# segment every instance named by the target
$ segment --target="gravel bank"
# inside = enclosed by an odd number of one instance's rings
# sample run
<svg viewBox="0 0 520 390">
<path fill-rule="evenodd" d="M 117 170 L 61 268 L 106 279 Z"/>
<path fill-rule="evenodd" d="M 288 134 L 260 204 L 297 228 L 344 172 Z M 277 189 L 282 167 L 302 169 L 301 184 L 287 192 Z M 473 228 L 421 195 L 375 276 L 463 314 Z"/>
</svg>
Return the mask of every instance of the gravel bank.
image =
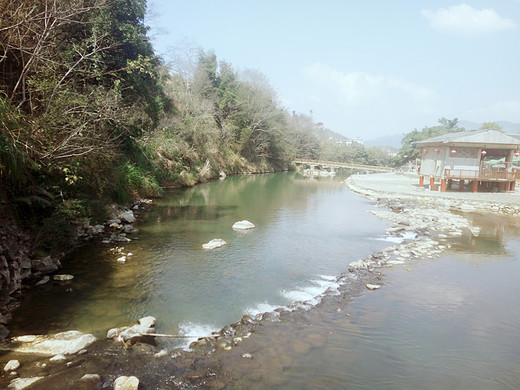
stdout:
<svg viewBox="0 0 520 390">
<path fill-rule="evenodd" d="M 385 231 L 389 238 L 397 244 L 377 253 L 372 254 L 350 264 L 350 270 L 363 269 L 374 270 L 378 268 L 400 265 L 405 266 L 415 260 L 436 257 L 451 246 L 454 238 L 465 236 L 479 236 L 480 227 L 474 226 L 467 213 L 495 214 L 505 216 L 520 216 L 520 193 L 516 191 L 505 193 L 473 193 L 454 191 L 442 193 L 420 188 L 417 175 L 393 173 L 382 173 L 380 174 L 358 175 L 349 177 L 345 182 L 349 189 L 376 202 L 377 207 L 370 212 L 393 225 Z"/>
</svg>

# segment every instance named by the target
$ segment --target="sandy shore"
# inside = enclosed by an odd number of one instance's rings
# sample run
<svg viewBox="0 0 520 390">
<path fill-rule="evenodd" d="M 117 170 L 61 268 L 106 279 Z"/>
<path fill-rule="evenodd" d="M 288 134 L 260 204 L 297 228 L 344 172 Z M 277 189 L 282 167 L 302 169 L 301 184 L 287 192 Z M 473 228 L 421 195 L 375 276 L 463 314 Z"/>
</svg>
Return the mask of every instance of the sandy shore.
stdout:
<svg viewBox="0 0 520 390">
<path fill-rule="evenodd" d="M 412 173 L 377 173 L 379 174 L 356 175 L 349 177 L 346 181 L 347 186 L 353 191 L 374 200 L 382 198 L 387 198 L 416 200 L 421 203 L 429 203 L 431 207 L 442 206 L 447 206 L 467 212 L 475 211 L 503 215 L 520 215 L 520 188 L 510 192 L 482 192 L 476 193 L 453 190 L 442 193 L 419 187 L 419 176 Z"/>
</svg>

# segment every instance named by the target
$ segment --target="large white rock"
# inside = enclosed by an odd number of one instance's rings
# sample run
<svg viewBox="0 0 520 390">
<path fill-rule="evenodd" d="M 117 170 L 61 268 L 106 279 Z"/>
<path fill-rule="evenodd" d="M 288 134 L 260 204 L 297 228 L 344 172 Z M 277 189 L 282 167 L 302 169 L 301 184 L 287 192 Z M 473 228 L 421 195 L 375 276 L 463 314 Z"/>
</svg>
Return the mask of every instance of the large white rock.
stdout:
<svg viewBox="0 0 520 390">
<path fill-rule="evenodd" d="M 129 210 L 128 210 L 119 214 L 118 216 L 121 220 L 126 222 L 128 223 L 132 223 L 136 221 L 133 211 Z"/>
<path fill-rule="evenodd" d="M 157 321 L 155 317 L 151 316 L 147 316 L 140 319 L 139 319 L 138 323 L 142 326 L 149 328 L 151 328 L 155 326 L 156 322 Z"/>
<path fill-rule="evenodd" d="M 232 227 L 234 229 L 243 230 L 252 229 L 256 227 L 254 224 L 249 221 L 245 220 L 243 220 L 235 223 Z"/>
<path fill-rule="evenodd" d="M 4 367 L 4 371 L 6 372 L 15 371 L 20 367 L 20 362 L 17 360 L 10 360 Z"/>
<path fill-rule="evenodd" d="M 148 334 L 154 334 L 156 331 L 154 327 L 156 322 L 155 317 L 149 316 L 140 319 L 138 324 L 128 327 L 115 328 L 111 329 L 107 332 L 107 338 L 116 338 L 121 341 L 127 341 L 136 338 L 144 336 Z"/>
<path fill-rule="evenodd" d="M 137 377 L 133 376 L 121 376 L 116 379 L 114 383 L 114 390 L 137 390 L 139 386 L 139 380 Z"/>
<path fill-rule="evenodd" d="M 10 340 L 13 344 L 13 350 L 22 353 L 31 353 L 54 356 L 60 354 L 74 354 L 85 348 L 97 339 L 91 334 L 85 334 L 78 331 L 66 331 L 54 335 L 30 336 L 22 336 L 13 338 Z"/>
<path fill-rule="evenodd" d="M 202 245 L 203 248 L 206 249 L 213 249 L 221 247 L 227 245 L 226 241 L 225 241 L 222 239 L 213 239 L 207 243 Z"/>
</svg>

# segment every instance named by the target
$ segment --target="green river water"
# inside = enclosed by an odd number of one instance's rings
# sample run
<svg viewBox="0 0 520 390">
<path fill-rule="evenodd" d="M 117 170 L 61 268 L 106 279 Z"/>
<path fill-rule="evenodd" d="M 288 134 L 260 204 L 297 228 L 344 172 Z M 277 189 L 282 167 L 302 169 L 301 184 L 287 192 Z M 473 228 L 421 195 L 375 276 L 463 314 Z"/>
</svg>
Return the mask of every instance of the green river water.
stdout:
<svg viewBox="0 0 520 390">
<path fill-rule="evenodd" d="M 124 245 L 123 253 L 133 253 L 124 264 L 116 262 L 117 254 L 107 248 L 92 245 L 79 250 L 66 263 L 63 271 L 76 276 L 70 284 L 51 284 L 34 289 L 27 294 L 10 327 L 13 335 L 56 332 L 75 328 L 102 338 L 111 327 L 126 325 L 148 314 L 158 318 L 157 332 L 202 336 L 238 320 L 245 314 L 255 315 L 300 301 L 314 302 L 313 298 L 335 287 L 336 276 L 348 270 L 349 263 L 393 244 L 386 240 L 385 229 L 390 226 L 367 212 L 375 205 L 350 191 L 337 179 L 312 180 L 293 173 L 233 177 L 168 194 L 157 202 L 135 225 L 140 231 L 136 240 Z M 244 389 L 520 389 L 520 232 L 518 219 L 473 216 L 473 224 L 482 228 L 479 238 L 466 235 L 453 241 L 451 247 L 440 258 L 410 262 L 406 267 L 385 268 L 382 272 L 384 288 L 347 299 L 336 299 L 256 330 L 241 348 L 222 357 L 223 369 L 234 373 L 234 379 L 225 388 Z M 167 350 L 187 349 L 192 339 L 159 342 Z M 230 229 L 234 222 L 245 219 L 255 223 L 256 229 L 241 232 Z M 228 245 L 210 252 L 200 246 L 214 238 L 224 239 Z M 161 387 L 163 372 L 143 386 L 148 389 Z M 253 359 L 243 359 L 243 352 L 249 353 Z"/>
</svg>

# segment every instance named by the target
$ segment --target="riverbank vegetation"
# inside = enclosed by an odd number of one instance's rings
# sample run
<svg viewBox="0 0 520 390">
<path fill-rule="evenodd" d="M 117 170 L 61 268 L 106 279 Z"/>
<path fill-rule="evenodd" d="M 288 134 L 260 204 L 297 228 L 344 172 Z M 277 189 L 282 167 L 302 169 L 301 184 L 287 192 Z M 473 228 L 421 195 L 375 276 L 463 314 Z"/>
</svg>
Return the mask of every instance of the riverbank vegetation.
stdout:
<svg viewBox="0 0 520 390">
<path fill-rule="evenodd" d="M 0 5 L 0 179 L 0 211 L 37 230 L 47 225 L 66 225 L 68 220 L 81 217 L 100 219 L 105 215 L 104 205 L 114 202 L 125 203 L 143 197 L 159 196 L 165 187 L 189 186 L 217 177 L 221 173 L 265 172 L 288 169 L 294 157 L 379 163 L 362 145 L 340 146 L 324 133 L 323 126 L 314 122 L 310 115 L 290 113 L 280 105 L 275 91 L 265 76 L 255 71 L 237 71 L 227 61 L 219 61 L 214 53 L 191 47 L 178 52 L 173 65 L 167 66 L 155 55 L 144 23 L 146 0 L 68 0 L 23 2 L 4 0 Z"/>
<path fill-rule="evenodd" d="M 439 136 L 450 133 L 460 132 L 465 130 L 464 128 L 458 126 L 458 118 L 450 119 L 442 118 L 438 120 L 439 126 L 424 127 L 420 132 L 416 129 L 405 134 L 401 142 L 402 147 L 394 158 L 392 163 L 396 167 L 404 166 L 408 163 L 414 163 L 419 159 L 420 161 L 419 149 L 415 147 L 414 142 L 420 141 Z"/>
</svg>

